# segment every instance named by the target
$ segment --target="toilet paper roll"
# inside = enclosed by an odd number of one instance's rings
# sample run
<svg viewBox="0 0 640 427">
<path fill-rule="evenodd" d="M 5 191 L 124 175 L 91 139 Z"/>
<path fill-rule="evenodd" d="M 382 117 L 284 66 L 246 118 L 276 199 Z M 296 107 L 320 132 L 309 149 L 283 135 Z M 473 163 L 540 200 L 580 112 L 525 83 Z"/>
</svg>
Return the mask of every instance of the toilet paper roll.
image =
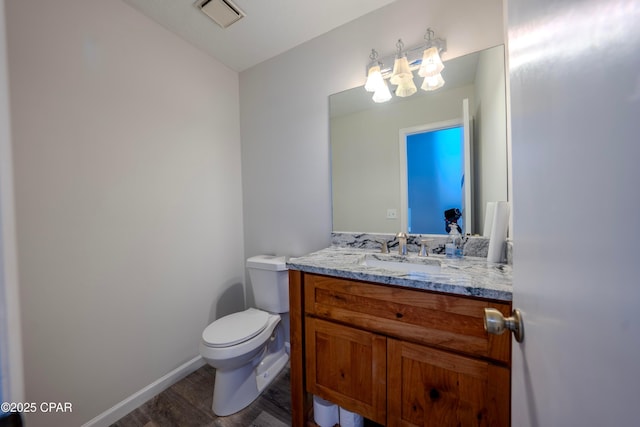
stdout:
<svg viewBox="0 0 640 427">
<path fill-rule="evenodd" d="M 314 395 L 313 399 L 314 415 L 314 420 L 316 424 L 321 427 L 332 427 L 339 423 L 339 409 L 338 405 L 332 403 L 319 397 Z"/>
<path fill-rule="evenodd" d="M 487 261 L 493 263 L 503 261 L 503 252 L 504 244 L 506 240 L 509 222 L 510 206 L 508 202 L 504 201 L 496 202 L 496 203 L 492 225 L 487 257 Z"/>
<path fill-rule="evenodd" d="M 364 419 L 363 416 L 340 407 L 339 410 L 339 422 L 341 427 L 363 427 L 364 423 Z"/>
<path fill-rule="evenodd" d="M 483 237 L 490 237 L 495 213 L 496 202 L 487 202 L 486 206 L 486 210 L 485 214 L 483 232 Z"/>
</svg>

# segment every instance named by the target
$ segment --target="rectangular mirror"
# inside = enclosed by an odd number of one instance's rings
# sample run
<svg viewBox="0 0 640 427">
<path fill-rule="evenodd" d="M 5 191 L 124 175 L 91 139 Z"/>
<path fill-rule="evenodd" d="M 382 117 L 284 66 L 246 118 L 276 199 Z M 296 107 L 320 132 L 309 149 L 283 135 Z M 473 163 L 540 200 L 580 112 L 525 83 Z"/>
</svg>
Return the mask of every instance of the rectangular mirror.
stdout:
<svg viewBox="0 0 640 427">
<path fill-rule="evenodd" d="M 441 224 L 440 231 L 436 225 L 424 232 L 416 227 L 424 221 L 416 216 L 407 205 L 407 177 L 406 164 L 412 160 L 399 158 L 407 152 L 403 147 L 408 129 L 430 128 L 442 123 L 462 123 L 467 119 L 470 124 L 469 166 L 460 177 L 461 194 L 465 193 L 462 185 L 470 187 L 468 199 L 459 206 L 449 206 L 463 210 L 465 233 L 482 234 L 486 203 L 492 201 L 507 200 L 507 139 L 504 46 L 495 47 L 446 61 L 442 74 L 446 85 L 433 92 L 421 91 L 407 98 L 394 97 L 390 102 L 377 104 L 372 101 L 370 92 L 358 87 L 330 96 L 330 127 L 332 172 L 333 232 L 395 233 L 401 231 L 423 234 L 446 234 L 444 212 L 427 214 L 440 216 L 427 222 Z M 463 118 L 463 102 L 468 101 L 469 118 Z M 432 162 L 424 162 L 424 168 L 433 168 Z M 431 200 L 435 194 L 425 194 L 425 200 Z M 416 76 L 416 85 L 421 83 Z"/>
</svg>

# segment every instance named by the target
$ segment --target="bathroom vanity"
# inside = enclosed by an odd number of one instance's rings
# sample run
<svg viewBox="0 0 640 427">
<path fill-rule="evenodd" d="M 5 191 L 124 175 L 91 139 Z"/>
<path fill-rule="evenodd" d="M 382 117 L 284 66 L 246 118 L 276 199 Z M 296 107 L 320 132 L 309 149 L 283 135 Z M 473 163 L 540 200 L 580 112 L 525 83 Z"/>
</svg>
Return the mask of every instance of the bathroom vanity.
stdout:
<svg viewBox="0 0 640 427">
<path fill-rule="evenodd" d="M 510 386 L 511 334 L 489 335 L 484 329 L 484 308 L 495 308 L 507 317 L 511 312 L 511 267 L 500 264 L 491 265 L 481 258 L 454 260 L 438 257 L 398 256 L 354 249 L 329 248 L 306 256 L 289 260 L 291 343 L 292 426 L 314 426 L 312 396 L 316 395 L 364 416 L 367 422 L 387 426 L 459 425 L 506 426 L 510 425 Z M 434 270 L 409 267 L 400 264 L 436 266 Z M 379 260 L 375 265 L 366 260 Z"/>
</svg>

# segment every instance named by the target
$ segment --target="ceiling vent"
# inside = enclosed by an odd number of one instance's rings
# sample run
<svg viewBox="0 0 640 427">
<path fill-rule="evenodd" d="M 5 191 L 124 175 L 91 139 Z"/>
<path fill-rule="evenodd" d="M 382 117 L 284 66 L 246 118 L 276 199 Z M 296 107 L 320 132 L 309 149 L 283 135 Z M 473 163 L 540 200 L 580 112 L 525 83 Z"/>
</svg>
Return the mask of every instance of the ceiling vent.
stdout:
<svg viewBox="0 0 640 427">
<path fill-rule="evenodd" d="M 198 6 L 201 11 L 215 22 L 222 28 L 226 28 L 244 17 L 245 15 L 238 7 L 229 0 L 205 0 L 198 3 Z"/>
</svg>

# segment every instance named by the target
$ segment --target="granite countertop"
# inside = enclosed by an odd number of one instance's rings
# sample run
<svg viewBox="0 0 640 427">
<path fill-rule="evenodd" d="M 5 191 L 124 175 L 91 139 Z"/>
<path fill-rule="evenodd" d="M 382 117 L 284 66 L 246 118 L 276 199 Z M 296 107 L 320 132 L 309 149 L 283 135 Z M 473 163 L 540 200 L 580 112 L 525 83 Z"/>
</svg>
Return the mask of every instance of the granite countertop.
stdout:
<svg viewBox="0 0 640 427">
<path fill-rule="evenodd" d="M 378 251 L 340 247 L 330 247 L 301 257 L 291 258 L 287 261 L 288 269 L 343 278 L 359 280 L 418 289 L 438 291 L 454 294 L 506 301 L 512 301 L 512 267 L 506 264 L 488 263 L 485 258 L 475 257 L 465 257 L 461 259 L 450 259 L 438 254 L 427 257 L 418 257 L 416 253 L 402 257 L 396 254 L 382 254 Z M 435 273 L 413 271 L 409 272 L 369 266 L 362 264 L 366 257 L 398 262 L 405 262 L 421 264 L 441 264 L 440 271 Z"/>
</svg>

